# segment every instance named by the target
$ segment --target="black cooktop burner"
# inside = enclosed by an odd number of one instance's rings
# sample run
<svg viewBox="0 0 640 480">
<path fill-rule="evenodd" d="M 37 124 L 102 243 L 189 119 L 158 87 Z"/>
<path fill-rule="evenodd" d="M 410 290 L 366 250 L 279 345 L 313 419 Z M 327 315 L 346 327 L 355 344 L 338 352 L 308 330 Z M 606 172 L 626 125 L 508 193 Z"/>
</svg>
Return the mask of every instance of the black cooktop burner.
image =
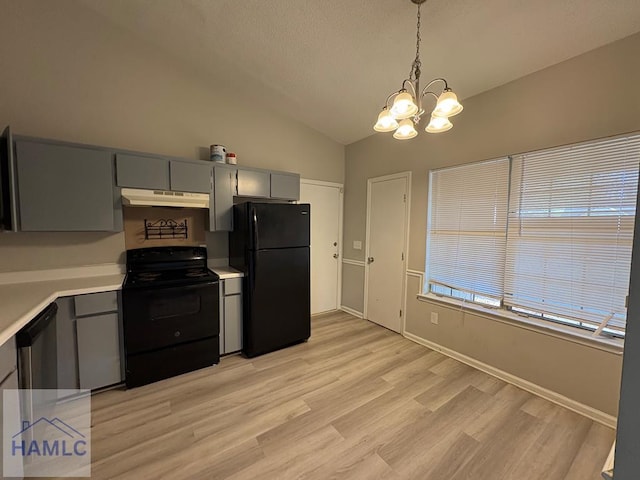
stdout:
<svg viewBox="0 0 640 480">
<path fill-rule="evenodd" d="M 127 251 L 127 274 L 123 288 L 144 287 L 154 287 L 179 285 L 200 284 L 218 281 L 220 277 L 206 267 L 207 258 L 205 249 L 201 247 L 152 247 Z"/>
</svg>

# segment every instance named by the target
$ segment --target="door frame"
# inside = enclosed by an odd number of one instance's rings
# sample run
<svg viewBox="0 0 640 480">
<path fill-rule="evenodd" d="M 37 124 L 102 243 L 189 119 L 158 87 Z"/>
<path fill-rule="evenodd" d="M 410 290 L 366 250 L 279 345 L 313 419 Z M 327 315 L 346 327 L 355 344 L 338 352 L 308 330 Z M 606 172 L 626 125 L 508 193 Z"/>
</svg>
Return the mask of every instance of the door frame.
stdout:
<svg viewBox="0 0 640 480">
<path fill-rule="evenodd" d="M 332 182 L 301 178 L 300 183 L 303 184 L 326 187 L 337 188 L 339 193 L 338 231 L 338 271 L 336 305 L 336 310 L 340 310 L 342 302 L 342 271 L 343 249 L 343 226 L 344 204 L 344 184 Z"/>
<path fill-rule="evenodd" d="M 409 251 L 410 204 L 411 198 L 411 182 L 412 176 L 411 171 L 406 171 L 393 174 L 377 177 L 367 179 L 367 197 L 366 220 L 366 230 L 365 243 L 366 241 L 364 264 L 364 288 L 363 311 L 363 318 L 368 319 L 369 264 L 367 259 L 370 257 L 371 195 L 371 188 L 373 183 L 381 182 L 398 179 L 405 179 L 406 184 L 405 218 L 404 237 L 403 248 L 404 246 L 403 274 L 403 278 L 399 279 L 402 285 L 401 306 L 402 313 L 401 318 L 401 329 L 400 334 L 404 335 L 405 330 L 407 281 L 406 276 Z"/>
</svg>

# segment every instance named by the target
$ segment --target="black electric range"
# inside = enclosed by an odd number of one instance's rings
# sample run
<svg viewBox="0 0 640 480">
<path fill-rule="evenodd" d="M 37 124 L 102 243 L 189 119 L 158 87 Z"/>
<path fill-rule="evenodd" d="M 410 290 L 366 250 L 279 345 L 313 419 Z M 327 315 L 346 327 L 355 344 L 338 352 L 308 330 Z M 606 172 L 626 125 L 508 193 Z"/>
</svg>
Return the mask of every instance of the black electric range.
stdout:
<svg viewBox="0 0 640 480">
<path fill-rule="evenodd" d="M 219 276 L 207 268 L 207 253 L 204 247 L 171 246 L 134 249 L 127 251 L 127 272 L 122 290 L 124 343 L 126 367 L 125 380 L 128 389 L 219 363 Z"/>
</svg>

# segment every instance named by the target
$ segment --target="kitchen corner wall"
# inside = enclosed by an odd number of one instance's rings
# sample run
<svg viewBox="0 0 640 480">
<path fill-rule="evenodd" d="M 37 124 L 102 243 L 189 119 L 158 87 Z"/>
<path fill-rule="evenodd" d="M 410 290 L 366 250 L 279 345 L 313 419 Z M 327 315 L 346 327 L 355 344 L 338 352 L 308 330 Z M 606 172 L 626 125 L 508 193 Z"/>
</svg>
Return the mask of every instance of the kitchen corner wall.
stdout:
<svg viewBox="0 0 640 480">
<path fill-rule="evenodd" d="M 223 144 L 236 153 L 240 165 L 296 172 L 305 178 L 344 183 L 344 146 L 293 120 L 260 105 L 246 92 L 215 84 L 209 78 L 149 44 L 74 0 L 41 1 L 37 0 L 0 0 L 0 128 L 10 124 L 14 133 L 188 158 L 207 159 L 209 144 Z M 64 233 L 0 234 L 0 272 L 119 262 L 123 262 L 124 234 Z M 218 256 L 223 249 L 227 238 L 207 233 L 207 244 Z"/>
<path fill-rule="evenodd" d="M 406 330 L 419 338 L 436 343 L 612 415 L 617 413 L 621 362 L 621 356 L 555 339 L 503 323 L 492 322 L 487 330 L 477 328 L 483 321 L 470 316 L 465 320 L 446 313 L 437 326 L 429 324 L 429 314 L 439 307 L 417 300 L 416 295 L 421 289 L 415 273 L 424 272 L 427 208 L 428 170 L 640 130 L 640 63 L 637 59 L 640 48 L 639 33 L 471 98 L 463 99 L 465 110 L 453 119 L 454 128 L 445 134 L 431 135 L 422 131 L 416 139 L 402 142 L 393 139 L 390 134 L 375 134 L 346 148 L 346 167 L 344 229 L 344 258 L 355 261 L 349 268 L 350 281 L 343 280 L 343 300 L 362 298 L 363 285 L 353 281 L 356 277 L 354 264 L 364 260 L 365 250 L 352 250 L 353 240 L 365 240 L 367 179 L 403 171 L 412 171 L 409 260 L 408 267 L 413 272 L 408 275 Z M 360 306 L 342 302 L 345 306 L 355 309 Z M 518 345 L 526 345 L 526 350 L 518 350 Z"/>
</svg>

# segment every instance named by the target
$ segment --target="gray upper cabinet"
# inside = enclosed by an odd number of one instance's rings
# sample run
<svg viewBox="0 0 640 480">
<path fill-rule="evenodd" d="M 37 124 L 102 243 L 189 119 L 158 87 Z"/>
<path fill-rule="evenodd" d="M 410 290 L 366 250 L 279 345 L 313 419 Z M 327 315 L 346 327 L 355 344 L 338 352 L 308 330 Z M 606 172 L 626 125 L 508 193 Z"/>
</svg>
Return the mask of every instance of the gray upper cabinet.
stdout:
<svg viewBox="0 0 640 480">
<path fill-rule="evenodd" d="M 270 198 L 270 172 L 251 170 L 247 170 L 239 168 L 237 172 L 237 196 Z"/>
<path fill-rule="evenodd" d="M 116 170 L 117 186 L 124 187 L 157 190 L 170 190 L 170 168 L 168 159 L 122 154 L 118 153 L 116 156 Z"/>
<path fill-rule="evenodd" d="M 236 195 L 237 183 L 236 175 L 238 170 L 235 166 L 215 166 L 213 171 L 214 179 L 214 187 L 210 203 L 209 213 L 210 217 L 209 226 L 209 231 L 229 231 L 233 230 L 232 216 L 233 196 Z"/>
<path fill-rule="evenodd" d="M 25 231 L 112 231 L 116 230 L 114 215 L 113 165 L 111 152 L 81 147 L 44 143 L 27 140 L 16 140 L 15 147 L 20 230 Z"/>
<path fill-rule="evenodd" d="M 270 194 L 271 198 L 291 200 L 299 200 L 300 196 L 300 178 L 299 174 L 277 173 L 271 173 Z"/>
<path fill-rule="evenodd" d="M 171 190 L 178 191 L 200 193 L 211 193 L 211 183 L 212 165 L 204 163 L 194 163 L 175 161 L 171 161 L 170 168 L 170 184 Z"/>
</svg>

